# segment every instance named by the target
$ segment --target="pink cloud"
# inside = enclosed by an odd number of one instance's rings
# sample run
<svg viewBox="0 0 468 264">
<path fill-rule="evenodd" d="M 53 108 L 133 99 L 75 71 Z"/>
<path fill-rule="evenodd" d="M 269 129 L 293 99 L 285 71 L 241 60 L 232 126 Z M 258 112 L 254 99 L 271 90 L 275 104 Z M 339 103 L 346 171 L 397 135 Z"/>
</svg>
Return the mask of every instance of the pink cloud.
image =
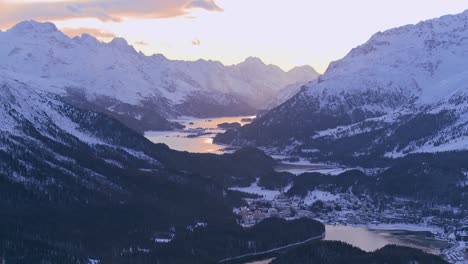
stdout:
<svg viewBox="0 0 468 264">
<path fill-rule="evenodd" d="M 65 0 L 58 2 L 48 2 L 44 0 L 44 2 L 33 2 L 27 3 L 23 2 L 15 3 L 0 3 L 0 25 L 11 25 L 24 20 L 54 21 L 78 18 L 96 18 L 102 21 L 111 21 L 118 22 L 125 18 L 165 18 L 186 15 L 190 9 L 199 8 L 211 11 L 223 11 L 213 0 L 116 0 L 112 1 L 104 0 Z"/>
<path fill-rule="evenodd" d="M 110 32 L 101 31 L 101 30 L 93 28 L 61 28 L 61 31 L 67 35 L 71 37 L 81 36 L 85 33 L 93 36 L 100 39 L 109 39 L 114 38 L 117 36 L 116 35 Z"/>
<path fill-rule="evenodd" d="M 199 39 L 196 39 L 192 40 L 192 45 L 196 46 L 200 46 L 201 45 L 201 41 Z"/>
</svg>

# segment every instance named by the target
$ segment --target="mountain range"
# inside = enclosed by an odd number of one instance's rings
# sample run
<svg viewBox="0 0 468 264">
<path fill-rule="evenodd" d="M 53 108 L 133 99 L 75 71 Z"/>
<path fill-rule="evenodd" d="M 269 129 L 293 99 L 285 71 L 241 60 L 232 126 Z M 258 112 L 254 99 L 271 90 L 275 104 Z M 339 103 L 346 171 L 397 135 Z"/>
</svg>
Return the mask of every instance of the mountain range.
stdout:
<svg viewBox="0 0 468 264">
<path fill-rule="evenodd" d="M 468 11 L 457 15 L 449 15 L 439 18 L 397 28 L 375 34 L 365 43 L 353 49 L 342 59 L 331 63 L 326 72 L 321 76 L 303 87 L 300 92 L 284 103 L 247 126 L 226 133 L 217 137 L 216 141 L 230 144 L 262 146 L 300 155 L 310 156 L 314 153 L 323 157 L 335 157 L 339 156 L 358 157 L 368 156 L 379 157 L 400 157 L 410 154 L 468 150 Z"/>
<path fill-rule="evenodd" d="M 180 116 L 210 117 L 251 114 L 275 104 L 276 95 L 288 86 L 300 86 L 317 77 L 318 73 L 310 66 L 298 67 L 286 72 L 274 65 L 265 65 L 259 58 L 249 58 L 237 65 L 225 66 L 219 62 L 200 60 L 191 62 L 170 60 L 161 55 L 146 56 L 129 45 L 124 38 L 116 38 L 108 43 L 104 43 L 85 33 L 80 37 L 70 38 L 57 29 L 54 24 L 25 21 L 4 32 L 0 32 L 0 69 L 17 74 L 23 74 L 27 78 L 36 78 L 41 83 L 41 87 L 61 96 L 71 103 L 80 107 L 108 114 L 140 132 L 147 130 L 164 130 L 180 127 L 166 120 Z"/>
</svg>

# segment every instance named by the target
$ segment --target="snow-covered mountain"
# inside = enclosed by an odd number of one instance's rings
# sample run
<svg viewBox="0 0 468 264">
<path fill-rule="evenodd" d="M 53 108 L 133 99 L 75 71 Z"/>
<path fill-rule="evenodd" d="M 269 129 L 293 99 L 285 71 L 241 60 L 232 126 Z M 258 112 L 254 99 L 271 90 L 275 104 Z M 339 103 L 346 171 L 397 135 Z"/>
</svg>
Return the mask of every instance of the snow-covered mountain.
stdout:
<svg viewBox="0 0 468 264">
<path fill-rule="evenodd" d="M 83 202 L 85 197 L 89 195 L 93 197 L 108 197 L 123 193 L 124 188 L 116 177 L 124 170 L 136 165 L 148 169 L 157 169 L 162 167 L 156 158 L 144 153 L 132 139 L 132 131 L 105 115 L 78 109 L 62 101 L 60 97 L 46 90 L 41 89 L 41 84 L 32 80 L 22 81 L 23 76 L 0 70 L 0 178 L 3 185 L 10 182 L 25 186 L 30 191 L 39 195 L 62 196 L 59 192 L 66 191 L 67 199 L 72 199 L 78 202 Z M 129 139 L 126 143 L 122 138 Z"/>
<path fill-rule="evenodd" d="M 377 33 L 366 43 L 354 49 L 341 60 L 331 63 L 325 74 L 307 85 L 300 93 L 251 124 L 237 131 L 230 131 L 216 140 L 240 144 L 273 145 L 298 149 L 319 150 L 323 153 L 356 155 L 375 154 L 390 156 L 400 156 L 409 153 L 442 151 L 468 149 L 468 11 L 461 14 L 447 16 Z"/>
<path fill-rule="evenodd" d="M 293 89 L 290 87 L 297 87 L 297 92 L 301 86 L 318 77 L 320 75 L 310 66 L 304 66 L 296 67 L 285 73 L 283 70 L 276 66 L 272 65 L 265 65 L 260 59 L 250 57 L 243 62 L 237 65 L 229 66 L 228 69 L 231 75 L 237 79 L 245 81 L 248 85 L 247 87 L 254 87 L 248 90 L 251 92 L 249 102 L 260 110 L 271 109 L 270 101 L 284 98 L 283 91 Z M 287 99 L 291 98 L 295 93 L 288 97 Z"/>
<path fill-rule="evenodd" d="M 300 83 L 296 83 L 285 87 L 276 95 L 274 99 L 269 102 L 268 103 L 266 107 L 267 111 L 269 109 L 274 109 L 299 93 L 304 86 L 306 84 Z"/>
<path fill-rule="evenodd" d="M 117 38 L 108 43 L 103 43 L 88 34 L 71 39 L 58 30 L 53 24 L 25 21 L 4 32 L 0 32 L 0 69 L 40 78 L 53 92 L 61 95 L 75 104 L 112 115 L 137 130 L 158 129 L 169 129 L 175 126 L 164 119 L 180 115 L 205 116 L 231 115 L 251 113 L 258 109 L 263 109 L 266 105 L 282 88 L 295 83 L 304 83 L 318 76 L 312 68 L 304 67 L 285 72 L 273 65 L 266 65 L 257 58 L 249 58 L 245 62 L 232 66 L 225 66 L 219 62 L 198 60 L 194 62 L 172 61 L 161 55 L 146 56 L 138 52 L 123 39 Z"/>
</svg>

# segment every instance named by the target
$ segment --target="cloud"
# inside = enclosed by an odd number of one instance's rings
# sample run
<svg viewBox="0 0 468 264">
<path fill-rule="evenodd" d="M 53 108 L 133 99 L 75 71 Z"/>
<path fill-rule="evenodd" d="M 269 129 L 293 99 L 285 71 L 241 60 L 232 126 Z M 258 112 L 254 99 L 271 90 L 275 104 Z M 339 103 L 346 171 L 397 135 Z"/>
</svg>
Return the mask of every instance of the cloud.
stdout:
<svg viewBox="0 0 468 264">
<path fill-rule="evenodd" d="M 125 18 L 164 18 L 181 16 L 189 13 L 190 9 L 199 8 L 211 11 L 222 11 L 222 9 L 216 4 L 214 0 L 111 0 L 65 0 L 59 1 L 41 0 L 32 2 L 19 2 L 9 1 L 0 3 L 0 25 L 12 25 L 24 20 L 54 21 L 81 18 L 96 18 L 102 21 L 108 21 L 119 22 Z"/>
<path fill-rule="evenodd" d="M 145 46 L 149 45 L 149 44 L 143 41 L 138 41 L 134 43 L 136 44 L 134 45 Z"/>
<path fill-rule="evenodd" d="M 214 0 L 195 0 L 188 4 L 189 9 L 190 8 L 200 8 L 205 9 L 211 11 L 222 11 L 224 10 L 215 4 Z"/>
<path fill-rule="evenodd" d="M 201 45 L 201 41 L 199 39 L 196 39 L 192 40 L 192 45 L 196 46 L 200 46 Z"/>
<path fill-rule="evenodd" d="M 116 35 L 110 32 L 101 31 L 101 30 L 94 28 L 61 28 L 61 31 L 67 35 L 71 37 L 81 36 L 85 33 L 93 36 L 99 39 L 109 39 L 114 38 L 117 36 Z"/>
</svg>

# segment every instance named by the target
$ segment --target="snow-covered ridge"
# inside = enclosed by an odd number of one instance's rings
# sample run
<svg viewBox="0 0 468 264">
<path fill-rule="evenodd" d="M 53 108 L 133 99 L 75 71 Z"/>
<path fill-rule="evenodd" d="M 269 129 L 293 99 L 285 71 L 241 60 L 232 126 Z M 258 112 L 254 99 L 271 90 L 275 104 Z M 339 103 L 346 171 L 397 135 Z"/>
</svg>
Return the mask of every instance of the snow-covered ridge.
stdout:
<svg viewBox="0 0 468 264">
<path fill-rule="evenodd" d="M 332 63 L 324 74 L 308 84 L 295 96 L 252 124 L 252 128 L 248 127 L 241 129 L 238 134 L 224 140 L 226 142 L 246 142 L 250 144 L 256 143 L 261 145 L 278 144 L 285 146 L 294 142 L 302 142 L 305 148 L 316 148 L 314 140 L 326 141 L 331 147 L 333 140 L 368 140 L 355 147 L 367 147 L 357 150 L 354 155 L 370 152 L 381 143 L 388 149 L 393 144 L 396 152 L 386 154 L 390 156 L 401 156 L 410 153 L 447 151 L 468 149 L 468 106 L 468 11 L 457 15 L 451 15 L 393 29 L 375 34 L 365 43 L 353 49 L 342 59 Z M 252 137 L 252 130 L 244 135 L 242 130 L 257 129 L 265 136 L 273 139 L 266 140 Z M 300 121 L 288 117 L 296 116 Z M 281 133 L 269 131 L 285 131 Z"/>
<path fill-rule="evenodd" d="M 458 87 L 454 85 L 444 85 L 449 78 L 460 75 L 466 76 L 467 62 L 468 11 L 461 14 L 446 16 L 436 19 L 421 22 L 416 25 L 410 25 L 375 34 L 368 42 L 354 49 L 344 58 L 331 64 L 329 68 L 317 83 L 310 85 L 306 92 L 310 95 L 317 94 L 338 94 L 342 93 L 361 92 L 367 89 L 396 91 L 402 89 L 409 96 L 416 96 L 423 103 L 431 103 L 441 100 L 443 96 L 453 93 Z"/>
<path fill-rule="evenodd" d="M 344 101 L 353 96 L 360 96 L 367 91 L 372 91 L 376 94 L 374 99 L 379 105 L 379 110 L 385 115 L 380 118 L 392 120 L 391 116 L 413 113 L 429 108 L 428 113 L 435 114 L 445 111 L 452 111 L 460 119 L 441 131 L 437 131 L 429 138 L 425 138 L 415 146 L 408 146 L 405 152 L 427 152 L 446 151 L 460 149 L 468 149 L 465 132 L 467 124 L 465 116 L 468 109 L 461 103 L 467 99 L 468 84 L 468 10 L 461 14 L 444 16 L 440 18 L 421 22 L 415 25 L 409 25 L 377 33 L 366 43 L 352 50 L 346 57 L 339 61 L 331 64 L 324 76 L 318 82 L 307 87 L 306 94 L 311 97 L 316 96 L 325 101 L 333 95 L 338 97 L 343 96 Z M 360 109 L 367 109 L 373 104 L 372 100 L 367 100 L 366 104 L 354 107 Z M 454 136 L 455 131 L 461 132 L 458 136 Z M 331 103 L 323 102 L 325 108 Z M 450 138 L 442 142 L 443 137 Z"/>
<path fill-rule="evenodd" d="M 33 21 L 25 21 L 0 34 L 0 69 L 7 70 L 48 80 L 65 80 L 62 86 L 54 87 L 65 95 L 71 86 L 75 90 L 80 90 L 90 102 L 105 100 L 109 103 L 108 108 L 120 104 L 143 108 L 155 108 L 150 102 L 165 102 L 159 105 L 159 114 L 164 117 L 190 113 L 194 109 L 187 109 L 187 106 L 202 101 L 225 107 L 248 105 L 252 109 L 262 109 L 280 90 L 289 85 L 297 83 L 304 84 L 318 75 L 311 67 L 299 67 L 288 72 L 272 65 L 266 65 L 258 58 L 248 58 L 245 62 L 231 66 L 225 66 L 219 62 L 200 60 L 192 62 L 169 60 L 161 55 L 146 56 L 129 45 L 125 39 L 117 38 L 108 43 L 104 43 L 85 33 L 80 37 L 70 38 L 61 32 L 52 23 L 40 23 Z"/>
<path fill-rule="evenodd" d="M 14 135 L 27 137 L 23 132 L 22 124 L 26 122 L 32 126 L 38 132 L 52 140 L 66 145 L 69 144 L 56 135 L 58 132 L 68 134 L 89 145 L 113 145 L 113 144 L 86 131 L 81 125 L 73 120 L 67 111 L 67 105 L 61 101 L 57 95 L 42 88 L 41 79 L 23 79 L 24 76 L 5 71 L 0 70 L 0 120 L 0 132 L 9 133 Z M 89 113 L 91 116 L 96 114 Z"/>
<path fill-rule="evenodd" d="M 135 159 L 140 160 L 150 168 L 159 168 L 160 164 L 156 159 L 149 156 L 138 149 L 131 149 L 122 142 L 117 141 L 117 136 L 113 139 L 104 137 L 99 131 L 112 131 L 116 125 L 121 129 L 126 128 L 114 121 L 94 112 L 81 110 L 70 105 L 61 100 L 59 96 L 49 91 L 44 85 L 41 78 L 27 78 L 23 75 L 0 69 L 0 153 L 5 162 L 0 164 L 0 174 L 7 177 L 11 181 L 23 184 L 28 187 L 46 192 L 50 188 L 66 185 L 71 178 L 75 184 L 83 185 L 87 189 L 105 192 L 109 190 L 121 192 L 121 187 L 115 184 L 109 175 L 104 176 L 101 171 L 77 158 L 85 153 L 93 153 L 94 162 L 99 160 L 120 169 L 128 166 L 121 161 Z M 115 154 L 111 159 L 102 154 L 102 149 Z M 45 171 L 49 172 L 44 179 L 40 177 Z M 105 127 L 108 122 L 110 127 Z"/>
</svg>

